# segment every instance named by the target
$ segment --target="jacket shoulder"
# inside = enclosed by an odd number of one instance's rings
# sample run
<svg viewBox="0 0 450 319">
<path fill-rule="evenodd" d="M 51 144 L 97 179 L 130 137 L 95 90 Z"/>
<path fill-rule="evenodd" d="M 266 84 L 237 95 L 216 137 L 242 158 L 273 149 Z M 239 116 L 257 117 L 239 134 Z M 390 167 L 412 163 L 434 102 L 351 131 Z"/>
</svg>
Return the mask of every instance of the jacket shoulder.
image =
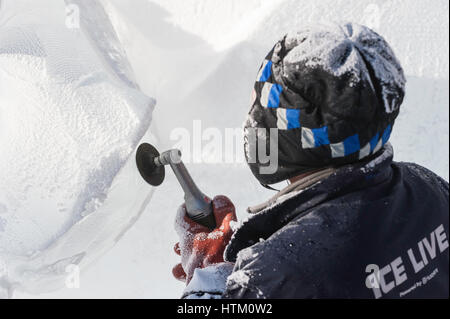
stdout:
<svg viewBox="0 0 450 319">
<path fill-rule="evenodd" d="M 239 252 L 233 272 L 228 279 L 225 297 L 232 298 L 317 298 L 323 295 L 331 295 L 338 296 L 342 294 L 342 285 L 345 286 L 345 277 L 335 275 L 345 269 L 351 254 L 353 245 L 352 229 L 354 225 L 354 220 L 348 210 L 337 210 L 332 212 L 325 207 L 318 207 L 313 210 L 294 219 L 267 239 L 245 249 Z M 335 282 L 342 280 L 342 284 Z"/>
<path fill-rule="evenodd" d="M 409 179 L 413 179 L 417 182 L 419 181 L 423 183 L 428 185 L 436 190 L 442 191 L 447 197 L 449 194 L 449 183 L 439 176 L 430 170 L 418 164 L 406 162 L 393 162 L 393 165 L 401 169 L 404 173 L 405 178 Z"/>
</svg>

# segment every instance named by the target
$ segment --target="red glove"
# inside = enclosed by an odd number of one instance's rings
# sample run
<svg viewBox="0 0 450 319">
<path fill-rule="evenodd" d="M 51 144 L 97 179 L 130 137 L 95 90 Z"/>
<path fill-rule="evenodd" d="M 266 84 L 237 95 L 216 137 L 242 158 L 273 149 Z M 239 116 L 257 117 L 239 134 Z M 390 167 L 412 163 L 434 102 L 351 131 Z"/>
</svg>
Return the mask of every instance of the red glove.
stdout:
<svg viewBox="0 0 450 319">
<path fill-rule="evenodd" d="M 224 251 L 232 236 L 233 232 L 230 226 L 230 221 L 237 221 L 234 205 L 226 196 L 216 196 L 212 202 L 217 228 L 211 231 L 208 228 L 196 223 L 186 216 L 186 211 L 184 205 L 180 207 L 175 224 L 176 230 L 180 238 L 180 242 L 175 245 L 175 251 L 182 259 L 181 264 L 176 265 L 173 269 L 173 275 L 179 280 L 189 283 L 193 275 L 196 268 L 204 268 L 216 264 L 224 262 L 223 255 Z"/>
</svg>

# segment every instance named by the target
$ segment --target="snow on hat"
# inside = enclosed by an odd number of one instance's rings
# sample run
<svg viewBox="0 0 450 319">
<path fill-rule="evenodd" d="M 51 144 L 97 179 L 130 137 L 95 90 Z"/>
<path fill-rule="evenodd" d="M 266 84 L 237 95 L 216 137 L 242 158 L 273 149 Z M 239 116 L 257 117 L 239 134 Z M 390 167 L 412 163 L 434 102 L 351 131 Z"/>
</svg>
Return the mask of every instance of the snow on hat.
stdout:
<svg viewBox="0 0 450 319">
<path fill-rule="evenodd" d="M 262 184 L 272 184 L 310 171 L 329 166 L 337 166 L 359 161 L 377 153 L 388 140 L 404 97 L 406 80 L 401 66 L 387 42 L 379 35 L 365 26 L 349 23 L 342 25 L 323 25 L 307 28 L 299 32 L 288 34 L 276 44 L 264 61 L 258 74 L 254 89 L 256 94 L 244 128 L 246 134 L 245 145 L 247 160 L 252 171 Z M 278 168 L 274 174 L 262 174 L 260 168 L 268 164 L 249 159 L 249 147 L 258 145 L 249 145 L 248 131 L 252 128 L 278 128 Z M 270 150 L 270 139 L 266 137 L 266 150 Z"/>
</svg>

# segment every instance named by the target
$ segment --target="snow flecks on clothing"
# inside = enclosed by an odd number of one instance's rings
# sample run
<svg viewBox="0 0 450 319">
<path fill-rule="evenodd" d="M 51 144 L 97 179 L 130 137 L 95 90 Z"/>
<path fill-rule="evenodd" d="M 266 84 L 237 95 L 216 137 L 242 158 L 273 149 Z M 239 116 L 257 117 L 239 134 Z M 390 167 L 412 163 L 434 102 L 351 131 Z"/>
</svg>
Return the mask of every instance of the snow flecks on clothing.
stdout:
<svg viewBox="0 0 450 319">
<path fill-rule="evenodd" d="M 244 135 L 243 133 L 244 145 L 244 151 L 248 162 L 256 162 L 257 160 L 255 152 L 250 147 L 250 143 L 253 142 L 249 139 L 251 138 L 255 138 L 255 136 L 251 136 L 251 134 L 255 135 L 255 131 L 253 131 L 258 129 L 258 123 L 255 121 L 253 117 L 248 115 L 246 120 L 244 121 L 243 125 L 243 129 Z"/>
<path fill-rule="evenodd" d="M 190 251 L 192 247 L 192 243 L 194 239 L 194 234 L 188 231 L 190 225 L 185 221 L 184 217 L 186 213 L 184 205 L 183 205 L 178 208 L 177 215 L 175 219 L 175 230 L 179 236 L 179 238 L 182 238 L 186 240 L 180 240 L 179 245 L 181 253 L 182 263 L 189 263 L 188 256 L 184 255 L 183 252 Z M 206 240 L 206 235 L 205 238 Z"/>
<path fill-rule="evenodd" d="M 226 198 L 222 196 L 218 196 L 214 198 L 214 208 L 217 210 L 222 208 L 226 208 L 229 207 L 229 200 Z"/>
<path fill-rule="evenodd" d="M 184 219 L 185 214 L 185 210 L 184 206 L 180 206 L 177 211 L 177 216 L 176 214 L 175 222 L 174 226 L 177 233 L 179 234 L 181 233 L 182 234 L 186 233 L 190 226 Z"/>
<path fill-rule="evenodd" d="M 317 25 L 299 32 L 288 33 L 286 40 L 286 44 L 287 48 L 294 47 L 285 58 L 285 62 L 289 64 L 298 64 L 298 62 L 305 61 L 305 65 L 309 67 L 319 66 L 337 77 L 346 74 L 351 74 L 355 84 L 360 81 L 359 71 L 361 68 L 361 61 L 356 50 L 352 49 L 353 44 L 347 33 L 342 31 L 340 27 L 336 25 Z"/>
<path fill-rule="evenodd" d="M 258 287 L 252 285 L 251 282 L 252 278 L 256 276 L 260 277 L 263 274 L 259 273 L 245 270 L 235 270 L 237 271 L 232 272 L 230 276 L 228 277 L 227 282 L 227 286 L 229 287 L 233 287 L 235 286 L 245 288 L 254 291 L 258 299 L 259 298 L 264 299 L 265 295 L 262 290 Z"/>
<path fill-rule="evenodd" d="M 225 262 L 220 264 L 216 264 L 202 269 L 199 268 L 195 270 L 194 275 L 184 292 L 184 297 L 187 299 L 200 299 L 219 298 L 225 290 L 227 279 L 232 272 L 234 264 Z"/>
<path fill-rule="evenodd" d="M 257 258 L 259 255 L 259 253 L 255 253 L 253 249 L 250 247 L 245 249 L 244 249 L 239 252 L 239 258 L 243 260 L 251 260 Z"/>
<path fill-rule="evenodd" d="M 298 64 L 303 61 L 307 67 L 320 67 L 335 76 L 349 75 L 351 84 L 355 85 L 361 81 L 361 77 L 368 77 L 370 73 L 366 66 L 370 66 L 381 85 L 383 99 L 386 113 L 395 112 L 399 103 L 392 97 L 397 96 L 396 88 L 404 88 L 406 81 L 403 71 L 392 50 L 386 42 L 374 36 L 378 36 L 367 27 L 361 25 L 348 23 L 342 26 L 337 24 L 323 24 L 309 27 L 302 31 L 290 33 L 286 36 L 286 46 L 288 50 L 292 48 L 284 60 L 286 66 Z"/>
<path fill-rule="evenodd" d="M 240 271 L 233 272 L 228 278 L 228 280 L 232 281 L 239 284 L 244 287 L 249 284 L 250 278 L 250 273 L 243 270 L 238 270 Z"/>
<path fill-rule="evenodd" d="M 238 221 L 230 221 L 229 226 L 230 224 L 230 227 L 234 233 L 240 226 L 240 222 Z"/>
<path fill-rule="evenodd" d="M 191 225 L 185 220 L 186 212 L 184 205 L 179 207 L 175 221 L 175 229 L 181 238 L 187 237 L 189 242 L 194 236 L 192 232 L 193 231 L 195 232 L 196 229 L 204 229 L 204 226 L 199 225 L 194 223 Z M 197 240 L 218 239 L 224 235 L 224 226 L 219 227 L 221 228 L 209 233 L 201 233 L 197 234 Z M 184 243 L 180 243 L 181 251 L 186 247 L 183 247 Z M 215 206 L 220 208 L 220 203 L 219 206 Z"/>
<path fill-rule="evenodd" d="M 385 146 L 383 151 L 381 155 L 377 157 L 368 163 L 363 167 L 360 169 L 365 173 L 367 173 L 374 168 L 379 164 L 383 162 L 386 158 L 394 156 L 393 155 L 393 148 L 391 144 L 389 143 L 388 142 Z"/>
<path fill-rule="evenodd" d="M 192 292 L 194 293 L 189 293 L 182 299 L 193 300 L 203 300 L 220 299 L 222 298 L 220 293 L 214 294 L 210 293 L 198 292 Z"/>
<path fill-rule="evenodd" d="M 215 231 L 208 234 L 207 239 L 215 239 L 213 240 L 219 239 L 224 236 L 224 233 L 222 231 L 218 230 Z"/>
</svg>

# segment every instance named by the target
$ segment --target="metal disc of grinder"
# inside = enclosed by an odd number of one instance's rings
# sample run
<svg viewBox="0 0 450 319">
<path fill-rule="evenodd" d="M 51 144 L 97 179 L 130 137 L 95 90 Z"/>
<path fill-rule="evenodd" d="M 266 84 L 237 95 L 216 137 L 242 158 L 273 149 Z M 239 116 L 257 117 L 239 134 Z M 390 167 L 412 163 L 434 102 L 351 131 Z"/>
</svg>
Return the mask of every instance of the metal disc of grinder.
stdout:
<svg viewBox="0 0 450 319">
<path fill-rule="evenodd" d="M 136 156 L 136 161 L 137 167 L 141 175 L 145 181 L 149 184 L 153 186 L 158 186 L 162 184 L 164 180 L 165 176 L 165 170 L 164 166 L 156 166 L 154 163 L 154 159 L 160 156 L 160 153 L 151 144 L 145 143 L 140 145 L 137 151 Z"/>
</svg>

